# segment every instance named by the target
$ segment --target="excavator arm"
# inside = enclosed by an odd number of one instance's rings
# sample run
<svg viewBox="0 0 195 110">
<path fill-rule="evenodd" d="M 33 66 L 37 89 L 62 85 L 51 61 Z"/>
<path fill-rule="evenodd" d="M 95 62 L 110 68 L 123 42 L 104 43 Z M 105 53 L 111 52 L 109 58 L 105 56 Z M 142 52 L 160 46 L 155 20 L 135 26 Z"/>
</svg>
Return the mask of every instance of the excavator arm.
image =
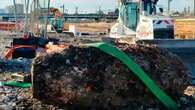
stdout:
<svg viewBox="0 0 195 110">
<path fill-rule="evenodd" d="M 49 8 L 49 13 L 54 15 L 54 20 L 52 21 L 52 25 L 54 28 L 58 33 L 62 33 L 64 29 L 64 17 L 63 13 L 61 13 L 59 9 L 55 8 Z"/>
<path fill-rule="evenodd" d="M 49 8 L 49 13 L 52 13 L 53 14 L 55 19 L 59 18 L 63 18 L 63 16 L 64 18 L 63 13 L 61 13 L 59 9 L 55 8 Z"/>
</svg>

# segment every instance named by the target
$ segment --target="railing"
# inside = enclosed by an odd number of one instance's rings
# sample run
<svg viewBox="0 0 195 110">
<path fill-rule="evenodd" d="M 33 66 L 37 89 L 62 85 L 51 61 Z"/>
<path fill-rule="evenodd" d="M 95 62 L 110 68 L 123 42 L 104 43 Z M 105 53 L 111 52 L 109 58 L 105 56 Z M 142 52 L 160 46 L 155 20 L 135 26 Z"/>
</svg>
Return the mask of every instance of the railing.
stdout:
<svg viewBox="0 0 195 110">
<path fill-rule="evenodd" d="M 118 15 L 112 14 L 114 15 L 102 14 L 104 15 L 96 14 L 64 14 L 64 18 L 74 18 L 85 19 L 83 18 L 88 19 L 99 19 L 103 18 L 108 19 L 117 19 L 118 17 Z M 0 16 L 4 18 L 14 18 L 14 14 L 2 13 L 0 13 Z M 25 18 L 25 14 L 17 14 L 17 18 Z M 49 15 L 48 17 L 50 18 L 54 18 L 54 15 L 50 14 Z M 42 16 L 39 17 L 42 18 L 47 17 L 45 16 L 42 15 Z M 28 17 L 32 16 L 30 14 L 29 13 Z"/>
</svg>

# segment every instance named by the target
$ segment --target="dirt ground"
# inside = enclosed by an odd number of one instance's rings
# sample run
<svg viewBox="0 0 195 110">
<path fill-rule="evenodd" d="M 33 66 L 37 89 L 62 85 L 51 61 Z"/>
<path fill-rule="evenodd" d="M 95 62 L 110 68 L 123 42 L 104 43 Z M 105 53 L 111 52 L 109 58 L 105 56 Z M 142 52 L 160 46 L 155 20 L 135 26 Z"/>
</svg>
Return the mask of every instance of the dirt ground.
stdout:
<svg viewBox="0 0 195 110">
<path fill-rule="evenodd" d="M 175 21 L 175 35 L 177 39 L 194 39 L 195 37 L 195 19 L 178 19 L 176 20 Z M 80 31 L 78 32 L 91 33 L 95 34 L 100 33 L 108 33 L 108 30 L 116 23 L 114 22 L 108 23 L 102 22 L 98 22 L 100 23 L 81 23 L 77 24 L 79 23 L 72 24 L 76 26 L 76 30 Z"/>
<path fill-rule="evenodd" d="M 77 31 L 78 30 L 79 32 L 92 33 L 108 33 L 108 29 L 110 29 L 115 23 L 116 22 L 108 23 L 104 22 L 101 22 L 97 23 L 78 23 L 80 24 L 76 23 L 72 24 L 75 25 Z"/>
<path fill-rule="evenodd" d="M 194 39 L 195 37 L 195 29 L 194 31 L 195 27 L 195 19 L 177 19 L 179 20 L 175 20 L 175 32 L 176 38 L 183 39 Z"/>
</svg>

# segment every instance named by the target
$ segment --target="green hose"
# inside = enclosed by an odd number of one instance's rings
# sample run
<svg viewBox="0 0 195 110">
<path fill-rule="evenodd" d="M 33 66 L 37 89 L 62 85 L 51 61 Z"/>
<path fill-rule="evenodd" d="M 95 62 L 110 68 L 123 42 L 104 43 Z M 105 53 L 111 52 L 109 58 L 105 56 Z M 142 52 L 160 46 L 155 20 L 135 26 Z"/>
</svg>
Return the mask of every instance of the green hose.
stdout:
<svg viewBox="0 0 195 110">
<path fill-rule="evenodd" d="M 142 70 L 140 66 L 133 61 L 130 57 L 123 52 L 113 46 L 109 44 L 103 43 L 93 43 L 91 44 L 85 44 L 86 46 L 93 47 L 97 48 L 110 55 L 120 60 L 121 61 L 135 74 L 146 86 L 158 99 L 167 109 L 172 110 L 177 110 L 177 103 L 169 96 L 162 90 L 158 87 L 154 81 Z"/>
<path fill-rule="evenodd" d="M 22 88 L 29 88 L 33 85 L 30 83 L 19 82 L 13 81 L 10 81 L 6 82 L 0 82 L 0 86 L 12 86 Z"/>
</svg>

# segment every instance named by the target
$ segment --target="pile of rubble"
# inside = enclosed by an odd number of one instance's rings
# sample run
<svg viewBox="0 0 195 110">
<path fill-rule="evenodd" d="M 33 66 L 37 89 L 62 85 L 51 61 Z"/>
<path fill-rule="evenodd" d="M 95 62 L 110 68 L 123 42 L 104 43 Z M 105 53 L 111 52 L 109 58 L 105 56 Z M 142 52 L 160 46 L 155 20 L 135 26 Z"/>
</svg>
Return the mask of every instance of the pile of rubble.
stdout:
<svg viewBox="0 0 195 110">
<path fill-rule="evenodd" d="M 63 52 L 59 53 L 55 53 L 44 56 L 40 56 L 35 59 L 33 63 L 32 71 L 33 87 L 33 96 L 38 99 L 44 102 L 65 107 L 77 109 L 95 109 L 118 110 L 128 110 L 134 108 L 134 109 L 143 110 L 152 108 L 155 109 L 164 109 L 160 102 L 156 99 L 143 83 L 122 63 L 117 59 L 99 50 L 99 49 L 82 46 L 68 46 Z M 143 70 L 156 82 L 158 86 L 177 102 L 180 108 L 190 109 L 195 108 L 195 104 L 192 97 L 188 97 L 184 96 L 184 91 L 191 82 L 191 78 L 189 73 L 179 58 L 172 54 L 153 46 L 147 46 L 133 45 L 121 44 L 116 46 L 123 51 L 131 57 L 136 63 L 140 65 Z"/>
</svg>

